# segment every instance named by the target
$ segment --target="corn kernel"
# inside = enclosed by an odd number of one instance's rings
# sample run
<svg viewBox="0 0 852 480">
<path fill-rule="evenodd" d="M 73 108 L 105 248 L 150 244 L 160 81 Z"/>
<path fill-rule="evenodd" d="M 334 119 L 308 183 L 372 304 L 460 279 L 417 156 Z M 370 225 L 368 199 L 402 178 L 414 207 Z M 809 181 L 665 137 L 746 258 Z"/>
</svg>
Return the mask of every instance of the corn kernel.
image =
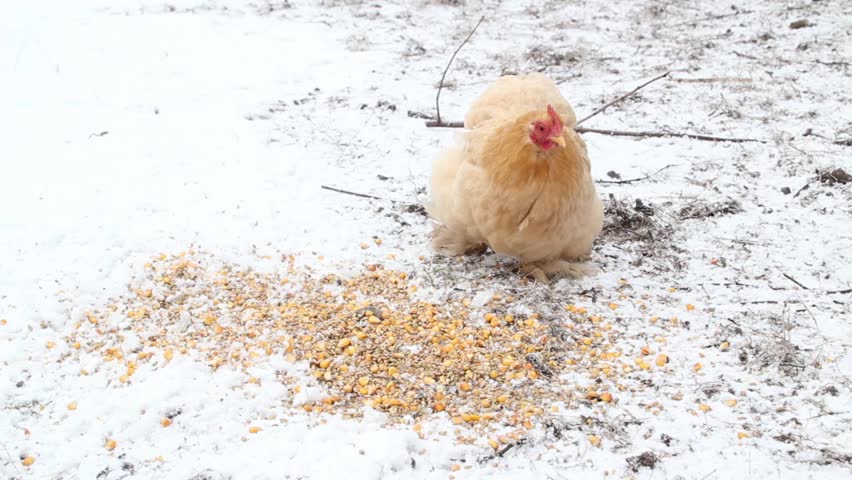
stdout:
<svg viewBox="0 0 852 480">
<path fill-rule="evenodd" d="M 257 426 L 250 426 L 248 430 L 250 434 L 255 434 L 261 431 L 262 429 L 261 427 Z"/>
<path fill-rule="evenodd" d="M 668 356 L 665 354 L 659 354 L 656 358 L 655 362 L 657 366 L 661 367 L 667 364 L 669 360 Z"/>
<path fill-rule="evenodd" d="M 115 449 L 117 445 L 117 441 L 113 439 L 107 439 L 105 445 L 106 449 L 111 451 Z"/>
<path fill-rule="evenodd" d="M 495 450 L 497 450 L 498 449 L 500 444 L 499 444 L 497 440 L 492 439 L 488 439 L 488 444 Z"/>
<path fill-rule="evenodd" d="M 705 413 L 706 413 L 712 410 L 712 409 L 709 405 L 705 404 L 699 404 L 698 409 Z"/>
<path fill-rule="evenodd" d="M 21 461 L 22 465 L 26 466 L 30 466 L 34 464 L 35 460 L 35 458 L 31 456 L 28 456 Z"/>
<path fill-rule="evenodd" d="M 173 420 L 167 417 L 161 420 L 161 425 L 164 427 L 168 427 L 173 424 Z"/>
<path fill-rule="evenodd" d="M 737 438 L 740 440 L 747 438 L 751 437 L 750 436 L 748 433 L 744 432 L 740 432 L 737 434 Z"/>
<path fill-rule="evenodd" d="M 464 392 L 470 391 L 472 387 L 471 386 L 468 382 L 461 382 L 458 386 L 458 388 L 462 391 L 466 391 Z"/>
<path fill-rule="evenodd" d="M 736 399 L 730 399 L 725 402 L 725 403 L 728 407 L 732 407 L 736 406 L 738 402 L 737 401 Z"/>
<path fill-rule="evenodd" d="M 699 362 L 692 367 L 692 371 L 695 372 L 696 372 L 700 371 L 703 367 L 703 365 Z"/>
<path fill-rule="evenodd" d="M 590 444 L 595 447 L 599 446 L 601 442 L 600 438 L 595 435 L 588 435 L 587 438 Z"/>
<path fill-rule="evenodd" d="M 67 406 L 67 410 L 72 411 L 76 410 L 78 406 L 78 405 L 77 401 L 71 401 Z"/>
</svg>

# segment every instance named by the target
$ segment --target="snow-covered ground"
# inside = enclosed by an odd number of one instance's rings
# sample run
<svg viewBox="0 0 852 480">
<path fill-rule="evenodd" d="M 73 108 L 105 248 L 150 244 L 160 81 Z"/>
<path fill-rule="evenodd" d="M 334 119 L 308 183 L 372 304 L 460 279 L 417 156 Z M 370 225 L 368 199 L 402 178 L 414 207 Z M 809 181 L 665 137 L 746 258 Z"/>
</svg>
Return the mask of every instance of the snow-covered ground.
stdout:
<svg viewBox="0 0 852 480">
<path fill-rule="evenodd" d="M 839 168 L 852 173 L 852 76 L 852 4 L 845 0 L 745 2 L 732 6 L 696 1 L 348 1 L 57 0 L 0 2 L 0 476 L 4 478 L 326 479 L 331 478 L 643 478 L 685 479 L 852 478 L 852 409 L 849 404 L 852 334 L 852 197 L 849 183 L 819 179 L 816 171 Z M 293 269 L 357 277 L 375 265 L 406 273 L 418 300 L 463 307 L 474 327 L 488 314 L 540 315 L 542 324 L 583 334 L 564 344 L 558 377 L 523 380 L 562 396 L 522 424 L 453 423 L 450 411 L 392 418 L 366 406 L 354 415 L 308 412 L 301 406 L 319 387 L 307 362 L 271 348 L 250 366 L 210 364 L 199 347 L 171 353 L 130 333 L 152 328 L 152 319 L 129 309 L 143 297 L 166 307 L 184 283 L 151 276 L 179 253 L 194 248 L 206 253 L 186 253 L 204 275 L 248 267 L 275 276 Z M 459 121 L 472 98 L 503 72 L 543 71 L 558 81 L 580 117 L 667 69 L 673 73 L 583 125 L 598 128 L 689 132 L 766 140 L 746 143 L 585 135 L 600 193 L 608 206 L 608 227 L 592 258 L 602 271 L 593 278 L 538 286 L 521 279 L 510 260 L 487 255 L 455 260 L 434 255 L 428 244 L 429 221 L 417 206 L 425 197 L 431 159 L 457 132 L 428 128 L 410 111 L 433 115 L 437 82 L 449 56 L 482 14 L 486 19 L 455 61 L 441 98 L 443 118 Z M 611 375 L 599 372 L 598 325 L 613 355 Z M 371 199 L 326 190 L 322 185 L 372 195 Z M 86 313 L 111 311 L 96 325 Z M 612 391 L 609 402 L 587 392 Z M 185 338 L 169 329 L 172 344 Z"/>
</svg>

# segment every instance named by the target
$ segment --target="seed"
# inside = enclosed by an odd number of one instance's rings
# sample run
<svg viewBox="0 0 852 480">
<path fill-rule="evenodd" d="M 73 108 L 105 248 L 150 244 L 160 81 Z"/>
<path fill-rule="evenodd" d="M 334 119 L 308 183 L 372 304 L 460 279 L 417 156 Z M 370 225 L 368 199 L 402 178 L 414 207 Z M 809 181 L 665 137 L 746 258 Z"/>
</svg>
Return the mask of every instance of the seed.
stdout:
<svg viewBox="0 0 852 480">
<path fill-rule="evenodd" d="M 748 433 L 744 432 L 740 432 L 737 434 L 737 438 L 740 440 L 747 438 L 751 437 L 750 436 Z"/>
<path fill-rule="evenodd" d="M 705 413 L 711 411 L 712 409 L 709 405 L 703 404 L 699 404 L 698 409 Z"/>
<path fill-rule="evenodd" d="M 77 401 L 72 401 L 67 405 L 67 409 L 70 411 L 73 411 L 77 409 L 78 405 Z"/>
<path fill-rule="evenodd" d="M 337 347 L 341 349 L 347 347 L 351 344 L 351 340 L 348 338 L 344 338 L 340 340 Z"/>
<path fill-rule="evenodd" d="M 167 427 L 173 424 L 173 420 L 167 417 L 161 420 L 161 424 L 163 427 Z"/>
<path fill-rule="evenodd" d="M 498 449 L 500 444 L 496 440 L 492 439 L 490 439 L 489 438 L 488 443 L 494 450 L 497 450 Z"/>
<path fill-rule="evenodd" d="M 319 363 L 319 367 L 323 369 L 327 369 L 330 366 L 331 362 L 330 360 L 326 359 L 327 360 L 323 360 Z"/>
<path fill-rule="evenodd" d="M 655 362 L 657 366 L 661 367 L 668 363 L 669 360 L 667 355 L 665 354 L 659 354 L 656 358 Z"/>
<path fill-rule="evenodd" d="M 446 407 L 444 403 L 440 402 L 436 402 L 433 406 L 433 410 L 436 412 L 440 412 L 444 411 Z"/>
<path fill-rule="evenodd" d="M 105 444 L 105 448 L 111 451 L 115 449 L 117 445 L 117 444 L 116 440 L 112 439 L 107 439 Z"/>
<path fill-rule="evenodd" d="M 700 371 L 703 367 L 703 365 L 699 362 L 692 367 L 692 371 L 695 372 L 696 372 Z"/>
<path fill-rule="evenodd" d="M 461 382 L 458 386 L 459 389 L 466 392 L 471 390 L 471 388 L 472 388 L 470 384 L 466 382 Z"/>
<path fill-rule="evenodd" d="M 22 465 L 26 466 L 30 466 L 35 462 L 35 458 L 31 456 L 28 456 L 21 461 Z"/>
<path fill-rule="evenodd" d="M 590 444 L 595 447 L 599 446 L 601 442 L 600 438 L 595 435 L 588 435 L 587 438 Z"/>
<path fill-rule="evenodd" d="M 733 407 L 737 405 L 737 400 L 735 399 L 730 399 L 725 402 L 725 404 L 729 407 Z"/>
<path fill-rule="evenodd" d="M 255 434 L 261 431 L 262 429 L 261 427 L 257 426 L 250 426 L 248 430 L 250 434 Z"/>
<path fill-rule="evenodd" d="M 359 385 L 363 386 L 367 386 L 369 383 L 369 378 L 367 377 L 360 377 L 358 380 Z"/>
</svg>

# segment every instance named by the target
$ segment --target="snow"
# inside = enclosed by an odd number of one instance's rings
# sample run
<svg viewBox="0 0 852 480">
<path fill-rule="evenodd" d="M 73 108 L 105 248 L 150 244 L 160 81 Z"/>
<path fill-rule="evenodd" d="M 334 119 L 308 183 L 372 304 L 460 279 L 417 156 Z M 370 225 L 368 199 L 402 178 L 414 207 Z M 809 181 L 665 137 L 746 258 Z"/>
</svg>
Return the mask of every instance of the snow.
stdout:
<svg viewBox="0 0 852 480">
<path fill-rule="evenodd" d="M 0 474 L 9 478 L 339 478 L 590 478 L 850 478 L 850 295 L 840 292 L 852 287 L 852 196 L 848 185 L 814 181 L 815 169 L 852 168 L 849 147 L 834 142 L 852 138 L 848 61 L 852 56 L 852 5 L 841 0 L 813 2 L 741 2 L 736 8 L 695 1 L 618 3 L 589 0 L 562 5 L 521 1 L 308 1 L 96 0 L 81 3 L 54 1 L 0 3 L 0 301 L 0 427 Z M 91 354 L 77 352 L 63 340 L 89 309 L 102 307 L 127 291 L 153 256 L 199 247 L 237 265 L 275 271 L 283 254 L 309 267 L 351 276 L 377 261 L 412 274 L 429 300 L 468 295 L 474 308 L 487 308 L 494 293 L 517 291 L 529 297 L 514 308 L 521 313 L 574 303 L 613 320 L 628 358 L 644 346 L 669 355 L 670 364 L 633 375 L 613 405 L 566 402 L 552 420 L 570 425 L 558 436 L 542 422 L 502 457 L 476 461 L 494 452 L 482 438 L 467 446 L 437 432 L 458 429 L 444 413 L 424 420 L 420 436 L 408 425 L 387 425 L 383 414 L 367 411 L 360 421 L 293 408 L 325 395 L 305 366 L 274 356 L 250 370 L 259 384 L 246 384 L 247 373 L 227 366 L 214 371 L 190 355 L 143 364 L 126 385 L 118 381 L 120 367 Z M 462 119 L 465 107 L 496 75 L 545 67 L 581 116 L 668 68 L 673 74 L 583 125 L 620 130 L 666 130 L 763 139 L 766 143 L 723 143 L 674 138 L 640 139 L 586 134 L 595 178 L 607 180 L 610 170 L 629 180 L 672 166 L 638 183 L 598 185 L 602 197 L 651 205 L 672 234 L 653 246 L 604 238 L 592 258 L 602 271 L 594 278 L 532 286 L 522 283 L 509 260 L 490 256 L 453 261 L 434 255 L 428 244 L 429 220 L 405 205 L 422 202 L 432 156 L 458 132 L 425 127 L 407 111 L 433 113 L 436 83 L 450 55 L 481 14 L 487 19 L 457 58 L 441 98 L 443 118 Z M 741 212 L 682 220 L 680 209 L 734 200 Z M 631 470 L 627 459 L 651 451 L 659 458 L 656 467 Z M 305 387 L 295 395 L 277 380 L 277 370 L 303 381 Z M 321 189 L 324 185 L 381 197 L 374 201 Z M 121 348 L 131 352 L 148 339 L 127 334 Z M 560 380 L 585 387 L 595 381 L 580 373 Z M 802 17 L 814 25 L 797 30 L 787 26 Z M 178 411 L 174 424 L 163 429 L 161 419 Z M 599 448 L 587 441 L 590 433 L 603 437 Z"/>
</svg>

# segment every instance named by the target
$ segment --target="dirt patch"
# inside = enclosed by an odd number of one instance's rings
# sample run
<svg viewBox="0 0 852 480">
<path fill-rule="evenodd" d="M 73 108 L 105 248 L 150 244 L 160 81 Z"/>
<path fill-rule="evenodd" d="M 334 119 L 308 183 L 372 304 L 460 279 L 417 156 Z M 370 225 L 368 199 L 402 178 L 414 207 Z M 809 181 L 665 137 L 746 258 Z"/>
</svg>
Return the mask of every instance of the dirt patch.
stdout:
<svg viewBox="0 0 852 480">
<path fill-rule="evenodd" d="M 707 204 L 693 204 L 682 208 L 679 213 L 679 217 L 684 220 L 689 219 L 699 219 L 737 214 L 743 212 L 740 202 L 733 200 Z"/>
</svg>

